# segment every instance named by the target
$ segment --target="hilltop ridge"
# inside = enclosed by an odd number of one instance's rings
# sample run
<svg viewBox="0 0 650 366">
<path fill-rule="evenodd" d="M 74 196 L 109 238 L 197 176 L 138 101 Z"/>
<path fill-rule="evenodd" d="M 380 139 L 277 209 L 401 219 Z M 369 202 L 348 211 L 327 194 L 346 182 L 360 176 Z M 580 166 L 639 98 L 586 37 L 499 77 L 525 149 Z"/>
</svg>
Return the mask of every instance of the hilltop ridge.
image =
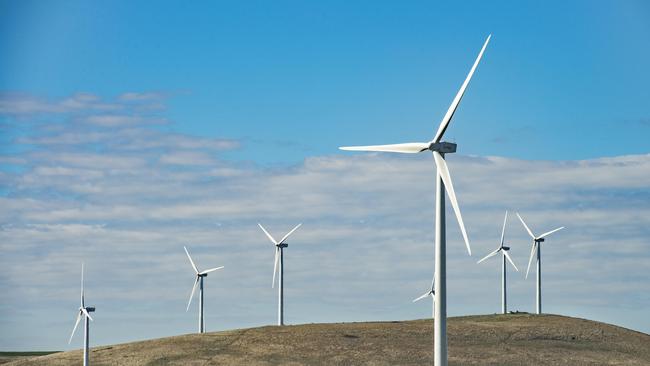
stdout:
<svg viewBox="0 0 650 366">
<path fill-rule="evenodd" d="M 406 321 L 292 325 L 282 327 L 270 326 L 210 333 L 184 335 L 117 345 L 96 347 L 91 350 L 91 364 L 96 365 L 428 365 L 432 363 L 433 335 L 433 324 L 431 319 Z M 556 315 L 509 314 L 451 317 L 448 322 L 449 365 L 650 365 L 650 335 L 599 322 Z M 81 350 L 14 361 L 6 365 L 67 365 L 81 363 Z"/>
</svg>

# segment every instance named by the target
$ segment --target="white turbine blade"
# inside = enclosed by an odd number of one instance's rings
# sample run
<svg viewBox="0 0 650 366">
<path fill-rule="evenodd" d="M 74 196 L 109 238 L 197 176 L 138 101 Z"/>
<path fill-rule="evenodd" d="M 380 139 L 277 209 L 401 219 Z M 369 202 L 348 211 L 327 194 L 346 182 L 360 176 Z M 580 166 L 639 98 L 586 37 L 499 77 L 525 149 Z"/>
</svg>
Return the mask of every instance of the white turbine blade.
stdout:
<svg viewBox="0 0 650 366">
<path fill-rule="evenodd" d="M 402 143 L 400 144 L 377 145 L 363 146 L 357 146 L 339 147 L 340 150 L 355 151 L 387 152 L 404 153 L 410 153 L 410 154 L 422 152 L 428 150 L 430 143 Z"/>
<path fill-rule="evenodd" d="M 434 277 L 432 279 L 431 289 L 430 292 L 432 293 L 434 292 L 435 276 L 434 274 Z"/>
<path fill-rule="evenodd" d="M 271 241 L 273 244 L 277 245 L 278 243 L 268 232 L 262 225 L 258 223 L 258 225 L 263 231 L 266 235 Z"/>
<path fill-rule="evenodd" d="M 477 264 L 482 262 L 487 259 L 497 254 L 501 249 L 502 248 L 498 248 L 490 253 L 486 256 L 478 261 Z"/>
<path fill-rule="evenodd" d="M 82 261 L 81 272 L 81 285 L 80 306 L 82 309 L 84 306 L 84 264 Z"/>
<path fill-rule="evenodd" d="M 543 238 L 553 233 L 563 229 L 565 227 L 560 227 L 545 233 L 539 236 L 538 238 Z"/>
<path fill-rule="evenodd" d="M 533 239 L 536 239 L 535 235 L 534 235 L 530 229 L 524 221 L 522 217 L 520 216 L 518 212 L 516 214 L 522 223 L 529 234 Z"/>
<path fill-rule="evenodd" d="M 442 157 L 439 152 L 433 150 L 433 155 L 436 162 L 438 175 L 442 178 L 448 195 L 450 200 L 463 236 L 469 255 L 471 255 L 471 250 L 469 242 L 458 204 L 449 172 L 447 165 L 445 161 Z"/>
<path fill-rule="evenodd" d="M 503 252 L 507 259 L 512 265 L 515 269 L 517 272 L 518 270 L 518 269 L 509 255 L 507 251 L 503 251 Z"/>
<path fill-rule="evenodd" d="M 501 238 L 500 244 L 502 247 L 504 243 L 505 229 L 508 215 L 508 211 L 506 210 L 505 216 L 503 224 Z"/>
<path fill-rule="evenodd" d="M 198 274 L 202 274 L 201 275 L 209 273 L 220 269 L 224 268 L 224 266 L 219 266 L 221 267 L 212 268 L 201 272 Z"/>
<path fill-rule="evenodd" d="M 275 279 L 278 266 L 279 254 L 279 250 L 281 250 L 277 247 L 276 247 L 274 263 L 273 277 L 272 284 L 272 288 L 274 288 Z"/>
<path fill-rule="evenodd" d="M 197 276 L 194 283 L 189 299 L 188 304 L 186 310 L 187 312 L 189 309 L 190 305 L 192 301 L 193 296 L 195 292 L 196 287 L 199 281 L 199 277 Z"/>
<path fill-rule="evenodd" d="M 428 292 L 424 294 L 417 298 L 412 301 L 412 302 L 416 302 L 425 298 L 429 296 L 430 294 L 430 292 Z"/>
<path fill-rule="evenodd" d="M 185 251 L 190 262 L 193 268 L 198 275 L 199 272 L 189 253 L 186 247 L 184 246 Z"/>
<path fill-rule="evenodd" d="M 93 319 L 85 308 L 81 308 L 81 310 L 85 315 L 86 316 L 92 321 L 94 321 Z"/>
<path fill-rule="evenodd" d="M 538 245 L 537 242 L 535 242 L 532 247 L 527 270 L 525 279 L 526 278 L 527 279 L 532 261 L 533 257 L 535 253 L 536 246 Z"/>
<path fill-rule="evenodd" d="M 80 311 L 77 316 L 75 324 L 73 330 L 69 339 L 69 344 L 70 344 L 73 337 L 80 321 L 82 312 Z"/>
<path fill-rule="evenodd" d="M 280 240 L 279 243 L 283 243 L 288 237 L 302 225 L 302 222 L 295 227 Z"/>
<path fill-rule="evenodd" d="M 455 112 L 476 69 L 490 40 L 491 36 L 490 34 L 486 40 L 476 60 L 457 94 L 451 104 L 448 110 L 442 120 L 438 130 L 432 142 L 439 142 L 444 134 Z"/>
</svg>

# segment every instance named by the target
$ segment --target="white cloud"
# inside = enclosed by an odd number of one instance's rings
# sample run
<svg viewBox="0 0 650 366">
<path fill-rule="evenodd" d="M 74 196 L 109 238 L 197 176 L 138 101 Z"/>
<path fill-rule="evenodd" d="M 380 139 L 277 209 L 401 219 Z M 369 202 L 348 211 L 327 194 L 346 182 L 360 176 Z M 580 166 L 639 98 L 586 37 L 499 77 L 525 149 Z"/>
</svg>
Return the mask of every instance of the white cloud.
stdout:
<svg viewBox="0 0 650 366">
<path fill-rule="evenodd" d="M 273 249 L 255 223 L 262 222 L 278 237 L 299 222 L 306 223 L 291 239 L 287 253 L 287 320 L 293 322 L 399 319 L 429 316 L 429 306 L 409 303 L 430 284 L 433 245 L 434 166 L 430 156 L 344 154 L 308 158 L 301 165 L 273 169 L 225 161 L 219 155 L 221 151 L 239 147 L 238 141 L 202 138 L 159 131 L 140 125 L 107 129 L 92 125 L 73 133 L 65 129 L 37 130 L 15 144 L 28 143 L 32 149 L 1 159 L 0 163 L 21 165 L 23 169 L 3 172 L 4 191 L 0 199 L 0 289 L 3 293 L 0 309 L 0 345 L 7 349 L 24 346 L 14 342 L 30 325 L 41 324 L 41 330 L 24 349 L 43 344 L 45 348 L 63 348 L 70 323 L 51 319 L 68 319 L 76 305 L 79 262 L 87 262 L 88 296 L 98 307 L 96 332 L 100 344 L 193 331 L 195 314 L 183 312 L 192 274 L 181 247 L 187 244 L 201 265 L 226 265 L 224 272 L 209 277 L 207 294 L 209 330 L 273 323 L 276 293 L 270 289 Z M 582 161 L 528 161 L 495 157 L 449 156 L 448 161 L 475 255 L 467 258 L 453 214 L 448 213 L 449 301 L 451 315 L 494 312 L 499 308 L 497 263 L 474 264 L 497 245 L 504 209 L 520 210 L 533 230 L 541 232 L 564 224 L 567 228 L 549 238 L 543 250 L 545 305 L 549 311 L 588 316 L 650 332 L 645 314 L 649 299 L 638 294 L 650 292 L 650 255 L 647 248 L 650 231 L 650 155 L 623 156 Z M 518 222 L 511 219 L 505 236 L 517 265 L 525 272 L 531 240 Z M 523 280 L 520 273 L 511 275 L 511 308 L 531 311 L 534 301 L 533 282 Z M 122 321 L 144 311 L 151 315 L 137 324 Z M 25 286 L 25 269 L 37 280 Z M 35 304 L 29 311 L 17 310 L 25 303 Z M 79 102 L 100 103 L 88 95 Z M 626 313 L 613 311 L 624 305 Z"/>
</svg>

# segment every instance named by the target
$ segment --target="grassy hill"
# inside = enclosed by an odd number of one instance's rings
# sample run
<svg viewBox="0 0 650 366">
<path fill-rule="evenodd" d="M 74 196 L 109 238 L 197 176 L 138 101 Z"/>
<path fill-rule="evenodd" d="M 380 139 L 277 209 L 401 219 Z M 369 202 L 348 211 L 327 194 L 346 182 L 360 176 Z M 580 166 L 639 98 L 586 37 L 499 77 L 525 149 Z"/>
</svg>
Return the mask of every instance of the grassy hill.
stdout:
<svg viewBox="0 0 650 366">
<path fill-rule="evenodd" d="M 331 324 L 310 324 L 280 327 L 272 326 L 202 334 L 192 334 L 118 345 L 97 347 L 91 350 L 91 365 L 345 365 L 426 365 L 432 363 L 432 320 L 415 320 L 409 321 Z M 450 318 L 448 323 L 449 365 L 650 365 L 650 335 L 598 322 L 555 315 L 508 314 L 504 315 L 470 316 Z M 68 365 L 81 364 L 82 351 L 73 351 L 14 361 L 6 365 Z"/>
</svg>

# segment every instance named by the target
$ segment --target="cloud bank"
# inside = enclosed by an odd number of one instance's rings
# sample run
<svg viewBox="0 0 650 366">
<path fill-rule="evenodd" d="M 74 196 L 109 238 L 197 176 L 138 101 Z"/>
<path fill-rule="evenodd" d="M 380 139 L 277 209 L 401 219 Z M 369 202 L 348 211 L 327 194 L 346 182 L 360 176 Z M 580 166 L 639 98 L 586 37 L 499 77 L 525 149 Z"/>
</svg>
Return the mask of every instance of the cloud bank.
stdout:
<svg viewBox="0 0 650 366">
<path fill-rule="evenodd" d="M 215 330 L 275 323 L 277 293 L 271 287 L 273 248 L 255 224 L 261 221 L 277 237 L 301 221 L 305 223 L 292 237 L 286 253 L 286 321 L 293 323 L 422 318 L 429 315 L 429 304 L 409 302 L 428 287 L 433 270 L 434 163 L 431 157 L 341 153 L 312 157 L 297 165 L 269 168 L 250 162 L 223 159 L 222 152 L 247 148 L 235 140 L 193 136 L 173 132 L 164 116 L 165 95 L 154 93 L 125 93 L 109 101 L 88 93 L 55 100 L 5 93 L 0 98 L 0 112 L 8 143 L 0 159 L 0 292 L 0 348 L 9 350 L 64 349 L 76 314 L 80 263 L 87 263 L 87 300 L 98 308 L 93 329 L 95 345 L 192 332 L 196 329 L 196 308 L 184 312 L 194 275 L 181 247 L 187 244 L 200 267 L 226 265 L 222 273 L 211 274 L 206 283 L 206 327 Z M 568 228 L 550 237 L 542 246 L 544 311 L 586 317 L 650 332 L 650 323 L 645 313 L 650 302 L 650 204 L 650 155 L 622 156 L 580 161 L 529 161 L 504 158 L 450 155 L 448 160 L 474 254 L 468 258 L 452 212 L 448 213 L 448 275 L 450 315 L 498 312 L 500 308 L 500 266 L 495 259 L 476 265 L 477 260 L 497 246 L 504 209 L 520 211 L 534 231 L 541 232 L 563 225 Z M 509 309 L 534 311 L 534 276 L 523 280 L 531 242 L 520 223 L 510 220 L 505 237 L 520 273 L 510 273 Z"/>
</svg>

